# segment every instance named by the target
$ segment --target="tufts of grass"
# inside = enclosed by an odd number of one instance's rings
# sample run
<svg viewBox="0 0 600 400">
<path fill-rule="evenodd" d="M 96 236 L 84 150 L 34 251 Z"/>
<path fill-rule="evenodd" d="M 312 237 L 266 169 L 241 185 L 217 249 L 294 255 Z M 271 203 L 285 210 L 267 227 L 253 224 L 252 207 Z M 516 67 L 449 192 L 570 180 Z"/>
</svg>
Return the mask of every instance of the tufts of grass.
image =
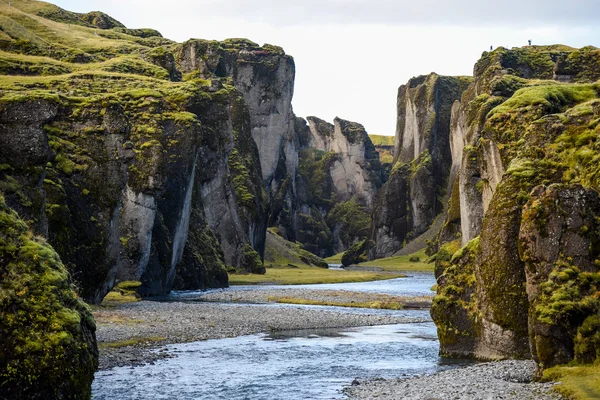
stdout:
<svg viewBox="0 0 600 400">
<path fill-rule="evenodd" d="M 391 257 L 369 261 L 358 264 L 360 266 L 366 266 L 379 267 L 386 271 L 433 271 L 435 266 L 431 263 L 425 263 L 428 258 L 425 252 L 425 248 L 415 253 L 407 255 Z M 418 257 L 419 261 L 410 261 L 411 258 L 414 259 Z"/>
<path fill-rule="evenodd" d="M 271 301 L 275 301 L 278 303 L 292 304 L 309 305 L 335 306 L 342 307 L 362 308 L 381 309 L 400 310 L 404 308 L 404 304 L 399 301 L 385 301 L 353 302 L 343 302 L 319 300 L 314 300 L 292 297 L 279 297 L 281 298 L 269 299 Z"/>
<path fill-rule="evenodd" d="M 148 337 L 135 337 L 128 339 L 120 341 L 112 342 L 103 342 L 98 344 L 99 349 L 114 348 L 118 348 L 134 346 L 145 346 L 155 344 L 155 343 L 165 341 L 166 339 L 165 337 L 157 336 L 152 336 Z"/>
<path fill-rule="evenodd" d="M 266 274 L 262 275 L 247 274 L 243 275 L 239 274 L 229 274 L 229 285 L 279 284 L 285 285 L 302 284 L 346 283 L 351 282 L 363 282 L 396 278 L 404 276 L 401 274 L 391 274 L 387 272 L 347 271 L 331 270 L 315 267 L 300 266 L 297 268 L 291 268 L 279 267 L 267 268 Z"/>
<path fill-rule="evenodd" d="M 591 400 L 600 398 L 600 364 L 592 365 L 556 366 L 544 371 L 542 380 L 547 381 L 554 381 L 562 383 L 553 387 L 553 390 L 570 399 L 577 400 Z"/>
</svg>

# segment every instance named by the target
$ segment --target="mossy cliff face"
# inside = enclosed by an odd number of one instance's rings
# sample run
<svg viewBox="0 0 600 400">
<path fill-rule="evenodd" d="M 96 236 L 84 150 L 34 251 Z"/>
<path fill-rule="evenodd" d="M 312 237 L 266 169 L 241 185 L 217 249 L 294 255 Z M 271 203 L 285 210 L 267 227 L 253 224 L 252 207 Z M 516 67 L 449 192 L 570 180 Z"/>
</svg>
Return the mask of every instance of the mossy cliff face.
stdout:
<svg viewBox="0 0 600 400">
<path fill-rule="evenodd" d="M 459 104 L 455 105 L 452 124 L 453 171 L 459 170 L 461 178 L 460 187 L 463 244 L 480 234 L 483 218 L 489 206 L 496 187 L 499 183 L 513 154 L 505 151 L 507 146 L 519 140 L 507 141 L 505 137 L 498 137 L 499 141 L 484 132 L 490 111 L 510 98 L 518 90 L 526 86 L 535 85 L 531 80 L 539 79 L 548 80 L 554 79 L 572 82 L 593 82 L 600 77 L 599 51 L 591 47 L 579 49 L 558 46 L 535 46 L 508 50 L 501 47 L 492 52 L 485 52 L 474 68 L 474 82 L 463 95 Z M 530 114 L 522 116 L 512 115 L 513 119 L 522 117 L 521 127 L 537 117 Z M 514 137 L 520 129 L 515 120 L 510 134 Z M 564 74 L 565 70 L 569 70 L 572 74 Z M 512 101 L 520 101 L 519 96 Z M 548 113 L 549 109 L 541 112 Z"/>
<path fill-rule="evenodd" d="M 587 48 L 579 50 L 558 46 L 506 50 L 501 48 L 491 53 L 485 53 L 475 68 L 475 80 L 453 109 L 452 140 L 453 168 L 459 176 L 462 243 L 477 236 L 479 245 L 471 259 L 465 260 L 464 249 L 453 256 L 453 263 L 463 263 L 462 268 L 445 270 L 438 279 L 438 293 L 434 305 L 449 297 L 475 318 L 469 330 L 469 342 L 458 345 L 454 339 L 440 334 L 442 354 L 483 358 L 534 357 L 542 368 L 577 357 L 589 361 L 596 350 L 593 331 L 598 308 L 590 293 L 596 290 L 597 226 L 597 191 L 600 184 L 597 163 L 600 108 L 600 85 L 586 81 L 598 79 L 599 65 L 588 60 L 597 60 L 598 50 Z M 449 283 L 464 272 L 474 275 L 475 285 L 468 304 L 460 305 L 460 296 L 448 295 Z M 433 308 L 432 314 L 441 333 L 454 327 L 458 318 Z M 560 83 L 549 79 L 567 80 L 564 75 L 556 77 L 562 61 L 587 60 L 578 65 L 571 64 L 573 83 Z M 456 215 L 452 214 L 453 223 L 445 226 L 456 226 Z"/>
<path fill-rule="evenodd" d="M 530 302 L 529 315 L 529 327 L 532 355 L 544 368 L 570 361 L 574 358 L 583 362 L 593 362 L 600 353 L 600 347 L 593 331 L 598 329 L 598 317 L 600 310 L 600 303 L 596 295 L 600 285 L 600 199 L 597 191 L 577 185 L 564 185 L 556 184 L 548 187 L 540 186 L 535 188 L 523 211 L 523 220 L 519 236 L 519 250 L 526 267 L 527 283 L 527 294 Z"/>
<path fill-rule="evenodd" d="M 296 184 L 299 144 L 295 129 L 295 117 L 292 110 L 291 100 L 293 95 L 295 72 L 294 60 L 279 47 L 270 45 L 259 46 L 255 43 L 245 39 L 228 39 L 222 42 L 191 40 L 180 45 L 175 50 L 175 58 L 180 70 L 185 74 L 207 77 L 215 76 L 224 77 L 241 92 L 250 116 L 250 132 L 257 146 L 263 181 L 269 198 L 272 203 L 269 224 L 273 226 L 279 226 L 284 232 L 297 230 L 294 221 L 289 219 L 289 215 L 295 213 Z"/>
<path fill-rule="evenodd" d="M 2 195 L 0 195 L 0 399 L 91 399 L 91 383 L 98 364 L 98 355 L 95 333 L 95 323 L 87 306 L 77 295 L 68 273 L 54 249 L 42 238 L 34 235 L 15 211 L 8 208 Z"/>
<path fill-rule="evenodd" d="M 300 152 L 299 172 L 296 181 L 297 194 L 296 212 L 291 215 L 296 224 L 296 228 L 293 233 L 296 240 L 302 243 L 306 249 L 322 257 L 326 257 L 345 250 L 353 244 L 366 238 L 370 222 L 369 217 L 377 190 L 381 187 L 383 170 L 379 161 L 379 156 L 362 125 L 336 118 L 333 125 L 315 117 L 308 117 L 308 123 L 298 122 L 297 138 L 304 148 Z"/>
<path fill-rule="evenodd" d="M 169 292 L 178 272 L 186 277 L 178 280 L 178 287 L 196 288 L 227 285 L 225 266 L 255 272 L 263 270 L 262 261 L 269 201 L 259 151 L 252 137 L 254 127 L 280 132 L 262 113 L 260 119 L 245 91 L 260 85 L 263 95 L 281 107 L 289 103 L 293 84 L 293 60 L 275 46 L 258 47 L 243 39 L 220 42 L 194 41 L 179 45 L 150 30 L 129 30 L 100 15 L 94 21 L 45 3 L 17 0 L 10 5 L 0 5 L 0 11 L 10 23 L 0 39 L 4 69 L 0 81 L 0 190 L 5 193 L 7 203 L 22 215 L 36 232 L 48 238 L 81 288 L 84 299 L 97 303 L 118 281 L 139 281 L 142 296 Z M 279 176 L 287 176 L 286 156 L 291 160 L 290 168 L 298 162 L 279 152 L 277 164 L 283 166 Z M 252 70 L 255 77 L 250 86 L 240 84 Z M 294 179 L 289 180 L 283 197 L 293 194 Z M 269 187 L 280 193 L 286 179 Z M 279 140 L 294 149 L 295 135 L 289 141 Z M 56 22 L 39 19 L 39 15 L 51 17 Z M 190 55 L 196 47 L 203 51 Z"/>
<path fill-rule="evenodd" d="M 397 108 L 398 114 L 393 165 L 389 180 L 380 193 L 373 219 L 371 238 L 376 244 L 370 251 L 370 258 L 377 258 L 389 256 L 403 247 L 405 243 L 425 232 L 444 208 L 443 198 L 448 192 L 448 185 L 451 156 L 449 142 L 451 109 L 454 101 L 458 99 L 470 81 L 470 78 L 440 76 L 432 74 L 415 78 L 399 88 Z"/>
</svg>

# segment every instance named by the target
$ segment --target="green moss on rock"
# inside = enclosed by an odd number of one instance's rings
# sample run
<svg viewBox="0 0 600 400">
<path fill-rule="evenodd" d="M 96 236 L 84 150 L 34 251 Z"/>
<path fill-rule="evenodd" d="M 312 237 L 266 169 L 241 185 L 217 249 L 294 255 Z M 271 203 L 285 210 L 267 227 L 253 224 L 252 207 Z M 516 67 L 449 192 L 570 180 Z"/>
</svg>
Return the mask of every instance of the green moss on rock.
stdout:
<svg viewBox="0 0 600 400">
<path fill-rule="evenodd" d="M 266 274 L 266 269 L 262 260 L 259 254 L 254 250 L 250 244 L 244 244 L 242 251 L 242 255 L 241 266 L 242 270 L 257 274 Z"/>
<path fill-rule="evenodd" d="M 4 398 L 46 399 L 51 398 L 89 399 L 91 395 L 91 383 L 98 364 L 98 355 L 95 337 L 95 324 L 88 307 L 78 298 L 69 276 L 58 255 L 43 239 L 33 236 L 28 227 L 18 216 L 6 206 L 4 199 L 0 194 L 0 392 Z"/>
</svg>

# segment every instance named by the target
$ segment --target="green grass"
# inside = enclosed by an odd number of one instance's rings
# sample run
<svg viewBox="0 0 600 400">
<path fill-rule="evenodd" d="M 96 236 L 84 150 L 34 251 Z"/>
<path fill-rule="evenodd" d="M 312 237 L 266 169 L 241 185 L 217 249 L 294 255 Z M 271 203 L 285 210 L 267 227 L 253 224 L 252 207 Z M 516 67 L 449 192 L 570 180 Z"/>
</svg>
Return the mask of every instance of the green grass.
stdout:
<svg viewBox="0 0 600 400">
<path fill-rule="evenodd" d="M 434 264 L 425 262 L 428 258 L 425 252 L 425 248 L 415 253 L 408 255 L 384 258 L 365 262 L 357 265 L 362 266 L 380 267 L 385 271 L 434 271 Z M 420 261 L 416 262 L 411 262 L 409 258 L 417 256 Z"/>
<path fill-rule="evenodd" d="M 561 382 L 561 384 L 554 386 L 553 390 L 570 399 L 577 400 L 591 400 L 600 398 L 600 364 L 594 365 L 568 366 L 558 366 L 545 370 L 543 374 L 543 380 Z"/>
<path fill-rule="evenodd" d="M 530 106 L 541 105 L 549 110 L 556 109 L 591 100 L 598 96 L 599 84 L 546 84 L 548 85 L 533 86 L 520 89 L 509 99 L 505 102 L 491 110 L 488 116 L 505 113 L 514 110 Z"/>
<path fill-rule="evenodd" d="M 266 274 L 262 275 L 250 274 L 229 274 L 229 285 L 275 284 L 290 285 L 299 284 L 347 283 L 350 282 L 364 282 L 397 278 L 403 276 L 402 274 L 394 274 L 377 272 L 359 271 L 347 271 L 331 270 L 315 267 L 300 266 L 297 268 L 285 268 L 279 267 L 267 268 Z"/>
<path fill-rule="evenodd" d="M 341 264 L 341 260 L 344 253 L 345 252 L 343 252 L 332 256 L 324 259 L 324 260 L 330 264 Z"/>
<path fill-rule="evenodd" d="M 374 146 L 394 146 L 395 136 L 368 134 L 370 135 L 368 135 L 372 142 Z"/>
<path fill-rule="evenodd" d="M 97 345 L 100 349 L 113 348 L 119 348 L 133 346 L 154 344 L 155 343 L 165 341 L 166 339 L 165 337 L 155 336 L 148 337 L 136 337 L 120 341 L 112 342 L 101 342 Z"/>
<path fill-rule="evenodd" d="M 379 301 L 357 302 L 343 302 L 319 300 L 314 300 L 292 297 L 281 297 L 274 299 L 269 299 L 270 301 L 274 300 L 278 303 L 291 304 L 310 305 L 333 306 L 341 307 L 364 308 L 381 309 L 400 310 L 404 307 L 403 303 L 396 301 Z"/>
</svg>

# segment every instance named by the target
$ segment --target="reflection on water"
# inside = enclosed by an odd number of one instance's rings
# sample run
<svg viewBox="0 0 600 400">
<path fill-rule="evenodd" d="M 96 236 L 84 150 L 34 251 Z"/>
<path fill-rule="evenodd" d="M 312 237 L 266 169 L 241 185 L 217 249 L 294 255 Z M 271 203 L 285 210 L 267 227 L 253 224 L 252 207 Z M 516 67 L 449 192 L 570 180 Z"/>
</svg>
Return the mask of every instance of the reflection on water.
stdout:
<svg viewBox="0 0 600 400">
<path fill-rule="evenodd" d="M 93 387 L 94 399 L 320 399 L 331 399 L 342 398 L 340 390 L 355 378 L 381 377 L 388 378 L 426 373 L 445 368 L 438 356 L 438 345 L 434 323 L 421 323 L 367 327 L 338 330 L 327 329 L 281 332 L 166 346 L 177 357 L 159 361 L 154 365 L 132 368 L 123 367 L 97 373 Z"/>
</svg>

